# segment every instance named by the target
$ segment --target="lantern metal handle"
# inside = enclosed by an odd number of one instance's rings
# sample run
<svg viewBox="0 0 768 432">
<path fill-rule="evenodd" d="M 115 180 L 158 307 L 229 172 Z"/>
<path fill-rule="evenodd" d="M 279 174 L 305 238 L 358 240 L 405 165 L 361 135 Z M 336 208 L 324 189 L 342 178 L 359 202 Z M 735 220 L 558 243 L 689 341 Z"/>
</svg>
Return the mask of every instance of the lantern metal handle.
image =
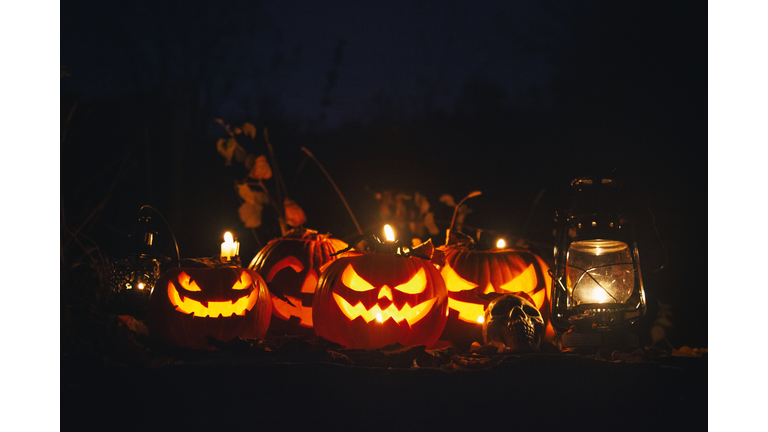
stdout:
<svg viewBox="0 0 768 432">
<path fill-rule="evenodd" d="M 139 213 L 140 213 L 146 208 L 151 210 L 162 220 L 166 227 L 174 243 L 175 248 L 177 257 L 177 264 L 180 268 L 181 265 L 178 244 L 172 230 L 170 226 L 166 220 L 158 210 L 153 207 L 149 205 L 144 205 L 140 208 Z"/>
</svg>

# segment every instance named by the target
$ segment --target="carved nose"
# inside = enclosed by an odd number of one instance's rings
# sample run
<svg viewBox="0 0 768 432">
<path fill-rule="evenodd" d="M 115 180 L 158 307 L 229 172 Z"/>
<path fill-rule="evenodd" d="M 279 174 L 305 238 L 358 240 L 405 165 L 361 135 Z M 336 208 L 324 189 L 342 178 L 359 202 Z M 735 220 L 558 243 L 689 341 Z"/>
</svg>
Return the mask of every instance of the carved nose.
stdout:
<svg viewBox="0 0 768 432">
<path fill-rule="evenodd" d="M 384 285 L 380 290 L 378 294 L 378 299 L 380 299 L 384 297 L 392 301 L 393 298 L 391 289 L 386 285 Z"/>
</svg>

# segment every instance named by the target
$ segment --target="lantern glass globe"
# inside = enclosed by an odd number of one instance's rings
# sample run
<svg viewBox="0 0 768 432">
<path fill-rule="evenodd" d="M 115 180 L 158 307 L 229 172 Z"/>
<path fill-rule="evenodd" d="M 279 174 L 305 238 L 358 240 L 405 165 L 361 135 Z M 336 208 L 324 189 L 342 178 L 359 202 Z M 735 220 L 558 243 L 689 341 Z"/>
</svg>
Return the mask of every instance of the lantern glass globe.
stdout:
<svg viewBox="0 0 768 432">
<path fill-rule="evenodd" d="M 596 239 L 571 242 L 566 259 L 566 273 L 567 287 L 576 305 L 589 304 L 623 303 L 630 297 L 633 291 L 635 282 L 634 272 L 630 250 L 626 243 L 615 240 Z"/>
</svg>

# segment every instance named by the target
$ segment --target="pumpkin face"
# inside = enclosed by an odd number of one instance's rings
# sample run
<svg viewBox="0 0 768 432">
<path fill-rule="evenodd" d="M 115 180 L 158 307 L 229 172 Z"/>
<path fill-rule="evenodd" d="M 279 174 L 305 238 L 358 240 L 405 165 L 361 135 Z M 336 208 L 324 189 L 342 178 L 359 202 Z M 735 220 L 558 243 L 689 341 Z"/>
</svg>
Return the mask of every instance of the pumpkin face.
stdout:
<svg viewBox="0 0 768 432">
<path fill-rule="evenodd" d="M 356 256 L 343 257 L 331 263 L 323 272 L 318 283 L 313 304 L 313 317 L 316 334 L 352 349 L 374 349 L 397 343 L 407 346 L 424 345 L 429 348 L 437 341 L 445 325 L 448 300 L 445 285 L 437 269 L 428 261 L 416 258 L 408 258 L 386 253 L 366 253 Z"/>
<path fill-rule="evenodd" d="M 313 335 L 312 305 L 315 289 L 320 273 L 320 267 L 327 263 L 336 259 L 332 254 L 347 247 L 343 241 L 305 229 L 294 229 L 282 237 L 272 240 L 254 257 L 249 268 L 255 270 L 264 278 L 271 293 L 273 317 L 268 332 L 275 335 Z"/>
<path fill-rule="evenodd" d="M 271 314 L 271 306 L 270 297 L 265 283 L 257 272 L 240 268 L 173 268 L 161 275 L 150 297 L 148 316 L 148 325 L 151 336 L 170 344 L 200 349 L 212 349 L 207 342 L 207 335 L 226 343 L 235 337 L 252 338 L 261 338 L 266 334 Z"/>
<path fill-rule="evenodd" d="M 548 275 L 549 267 L 541 258 L 529 251 L 512 249 L 477 250 L 459 246 L 444 248 L 445 264 L 441 270 L 448 292 L 449 317 L 441 339 L 450 341 L 460 349 L 467 349 L 473 341 L 482 341 L 482 329 L 485 310 L 491 300 L 505 294 L 513 294 L 527 300 L 543 313 L 548 323 L 549 298 L 552 279 Z M 548 329 L 549 334 L 553 333 L 550 325 Z"/>
</svg>

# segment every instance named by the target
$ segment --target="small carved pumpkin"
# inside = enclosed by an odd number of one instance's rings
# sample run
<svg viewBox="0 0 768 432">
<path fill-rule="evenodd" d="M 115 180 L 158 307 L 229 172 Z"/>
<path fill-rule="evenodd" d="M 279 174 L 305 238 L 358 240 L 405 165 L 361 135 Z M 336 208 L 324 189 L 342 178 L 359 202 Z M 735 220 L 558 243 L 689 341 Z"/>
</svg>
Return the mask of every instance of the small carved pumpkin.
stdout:
<svg viewBox="0 0 768 432">
<path fill-rule="evenodd" d="M 320 276 L 313 304 L 313 318 L 317 335 L 352 349 L 375 349 L 396 343 L 407 346 L 424 345 L 429 348 L 437 341 L 445 325 L 448 298 L 444 282 L 437 269 L 429 260 L 399 256 L 391 253 L 364 253 L 360 255 L 343 257 L 329 264 Z"/>
<path fill-rule="evenodd" d="M 268 333 L 276 335 L 314 335 L 312 315 L 312 302 L 321 266 L 337 258 L 331 255 L 347 247 L 345 242 L 307 229 L 295 228 L 282 237 L 270 241 L 264 248 L 259 251 L 248 267 L 258 272 L 265 280 L 271 295 L 273 316 Z"/>
<path fill-rule="evenodd" d="M 545 321 L 548 322 L 549 298 L 552 281 L 548 274 L 549 267 L 539 256 L 527 250 L 515 249 L 499 249 L 479 250 L 465 244 L 442 246 L 445 256 L 445 262 L 441 270 L 448 292 L 448 321 L 441 339 L 450 341 L 460 349 L 468 349 L 473 341 L 482 341 L 482 327 L 486 308 L 491 300 L 505 294 L 514 294 L 532 303 L 544 316 Z M 548 336 L 553 335 L 552 325 L 548 325 Z"/>
<path fill-rule="evenodd" d="M 172 268 L 161 275 L 150 297 L 148 315 L 148 328 L 152 336 L 169 344 L 200 349 L 213 349 L 208 344 L 208 335 L 225 343 L 237 337 L 254 339 L 261 338 L 266 334 L 271 314 L 271 303 L 266 284 L 259 274 L 253 270 L 238 268 L 222 267 L 220 268 Z"/>
</svg>

